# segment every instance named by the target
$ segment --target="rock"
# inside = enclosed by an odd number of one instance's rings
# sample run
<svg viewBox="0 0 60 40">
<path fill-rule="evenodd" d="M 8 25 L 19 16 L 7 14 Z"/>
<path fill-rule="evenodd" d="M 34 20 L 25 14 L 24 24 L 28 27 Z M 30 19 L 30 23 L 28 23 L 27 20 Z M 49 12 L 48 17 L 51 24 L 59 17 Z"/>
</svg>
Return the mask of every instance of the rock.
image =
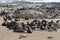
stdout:
<svg viewBox="0 0 60 40">
<path fill-rule="evenodd" d="M 26 38 L 28 36 L 24 34 L 19 36 L 22 36 L 20 37 Z"/>
<path fill-rule="evenodd" d="M 21 34 L 19 38 L 19 39 L 26 38 L 28 36 L 24 34 Z"/>
<path fill-rule="evenodd" d="M 49 39 L 53 39 L 53 37 L 46 37 Z"/>
</svg>

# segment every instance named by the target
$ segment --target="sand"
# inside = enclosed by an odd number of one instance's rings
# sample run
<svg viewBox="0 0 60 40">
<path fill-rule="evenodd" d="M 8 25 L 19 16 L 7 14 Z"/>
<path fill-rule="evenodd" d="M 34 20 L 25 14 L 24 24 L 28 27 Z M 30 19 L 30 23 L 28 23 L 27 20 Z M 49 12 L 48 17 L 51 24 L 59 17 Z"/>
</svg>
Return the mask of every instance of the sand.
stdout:
<svg viewBox="0 0 60 40">
<path fill-rule="evenodd" d="M 33 33 L 32 34 L 24 33 L 16 33 L 12 31 L 14 30 L 10 30 L 4 26 L 1 26 L 1 25 L 3 21 L 1 16 L 0 18 L 0 40 L 60 40 L 60 29 L 57 30 L 57 32 L 53 31 L 54 32 L 42 31 L 33 31 Z M 20 37 L 19 39 L 20 35 L 26 35 L 28 37 L 24 38 L 20 39 Z M 47 38 L 49 37 L 52 37 L 52 39 Z M 20 19 L 20 21 L 21 21 L 21 20 Z"/>
</svg>

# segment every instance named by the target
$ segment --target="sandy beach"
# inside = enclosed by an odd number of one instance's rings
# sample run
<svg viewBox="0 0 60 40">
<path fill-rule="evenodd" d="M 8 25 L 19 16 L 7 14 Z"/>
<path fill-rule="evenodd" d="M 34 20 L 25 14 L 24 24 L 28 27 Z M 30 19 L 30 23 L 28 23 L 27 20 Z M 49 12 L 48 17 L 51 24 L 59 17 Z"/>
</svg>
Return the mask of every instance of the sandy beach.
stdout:
<svg viewBox="0 0 60 40">
<path fill-rule="evenodd" d="M 14 30 L 10 30 L 4 26 L 1 26 L 1 25 L 3 21 L 2 17 L 0 17 L 0 40 L 60 40 L 60 29 L 58 29 L 56 33 L 56 31 L 51 32 L 45 31 L 33 31 L 33 33 L 32 34 L 24 33 L 16 33 L 12 31 Z M 26 35 L 28 37 L 24 38 L 20 39 L 20 37 L 19 39 L 20 35 Z M 47 38 L 49 37 L 52 37 L 52 39 Z M 20 21 L 21 21 L 21 20 L 20 19 Z"/>
</svg>

